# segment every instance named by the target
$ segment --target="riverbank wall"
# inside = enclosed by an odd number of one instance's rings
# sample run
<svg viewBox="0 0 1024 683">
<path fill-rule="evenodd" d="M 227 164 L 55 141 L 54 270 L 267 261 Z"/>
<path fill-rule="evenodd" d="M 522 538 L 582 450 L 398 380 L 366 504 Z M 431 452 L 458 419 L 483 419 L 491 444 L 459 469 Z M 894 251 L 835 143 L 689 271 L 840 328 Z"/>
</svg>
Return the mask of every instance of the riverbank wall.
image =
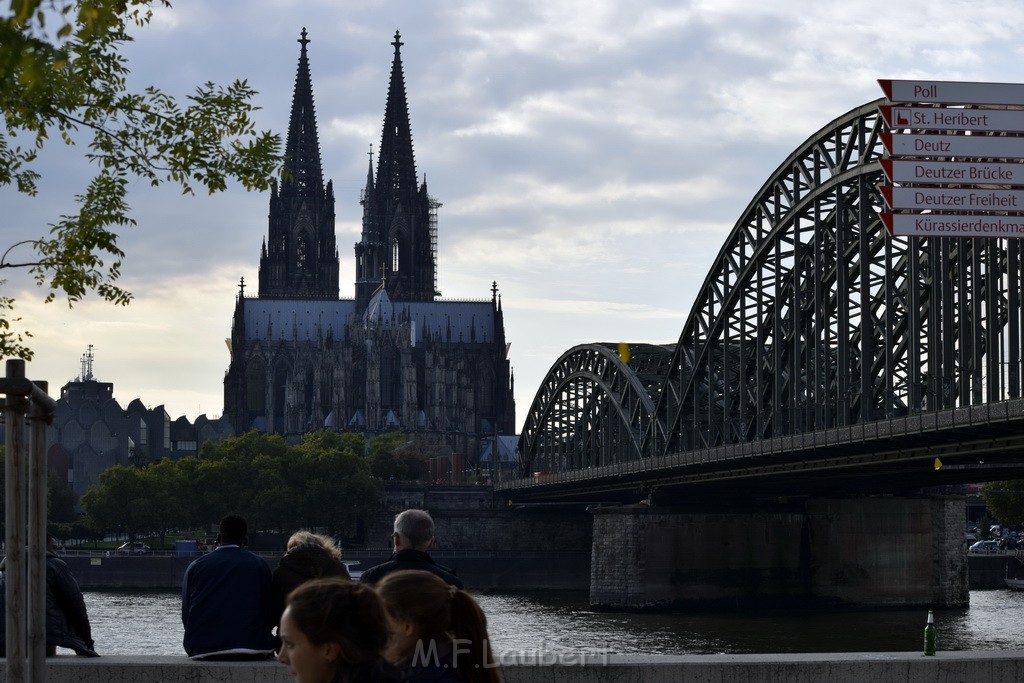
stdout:
<svg viewBox="0 0 1024 683">
<path fill-rule="evenodd" d="M 1024 577 L 1024 564 L 1018 561 L 1014 553 L 1010 552 L 1000 552 L 989 554 L 968 554 L 968 571 L 970 587 L 973 590 L 1006 589 L 1005 579 L 1008 575 L 1012 578 Z"/>
<path fill-rule="evenodd" d="M 475 592 L 566 590 L 588 590 L 590 583 L 590 553 L 586 551 L 562 551 L 540 552 L 438 551 L 431 554 L 438 563 L 453 568 L 469 589 Z M 88 590 L 180 590 L 184 571 L 195 558 L 157 555 L 125 556 L 82 553 L 62 555 L 82 589 Z M 382 549 L 365 551 L 346 551 L 343 560 L 359 562 L 353 570 L 365 570 L 388 559 L 391 550 Z M 280 559 L 281 554 L 261 553 L 273 569 Z"/>
<path fill-rule="evenodd" d="M 521 552 L 516 553 L 440 551 L 433 554 L 437 562 L 456 569 L 458 574 L 472 591 L 480 593 L 551 590 L 585 591 L 590 589 L 591 554 L 583 551 Z M 125 556 L 107 556 L 103 552 L 62 555 L 83 590 L 179 590 L 185 569 L 194 558 L 165 555 Z M 1003 554 L 979 555 L 967 555 L 969 589 L 974 590 L 1006 589 L 1004 579 L 1008 562 L 1017 562 L 1012 556 Z M 346 551 L 344 560 L 360 562 L 352 569 L 365 570 L 387 559 L 390 551 L 384 548 L 376 550 Z M 263 557 L 275 568 L 281 554 L 265 553 Z M 1024 577 L 1024 564 L 1018 573 Z"/>
<path fill-rule="evenodd" d="M 523 653 L 501 655 L 502 672 L 507 683 L 611 683 L 655 683 L 685 680 L 703 681 L 707 683 L 747 683 L 789 681 L 829 681 L 833 683 L 860 683 L 867 680 L 877 683 L 930 683 L 934 681 L 1024 681 L 1024 651 L 973 651 L 969 652 L 941 652 L 935 657 L 925 657 L 919 653 L 850 653 L 828 654 L 647 656 L 562 655 L 561 661 L 554 655 Z M 51 683 L 136 683 L 140 681 L 159 681 L 169 683 L 215 680 L 221 683 L 292 683 L 294 679 L 283 665 L 276 662 L 198 662 L 176 656 L 79 658 L 71 655 L 47 659 L 47 680 Z M 6 679 L 6 662 L 0 659 L 0 674 Z"/>
</svg>

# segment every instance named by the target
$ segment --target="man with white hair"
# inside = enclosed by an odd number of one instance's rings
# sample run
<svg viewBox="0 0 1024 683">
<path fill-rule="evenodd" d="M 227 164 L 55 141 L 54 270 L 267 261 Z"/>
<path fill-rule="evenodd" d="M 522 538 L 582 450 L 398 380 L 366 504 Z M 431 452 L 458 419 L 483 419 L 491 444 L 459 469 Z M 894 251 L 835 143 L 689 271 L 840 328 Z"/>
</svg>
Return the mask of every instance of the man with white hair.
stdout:
<svg viewBox="0 0 1024 683">
<path fill-rule="evenodd" d="M 455 574 L 454 570 L 437 564 L 427 552 L 435 543 L 434 522 L 425 510 L 411 509 L 400 513 L 395 517 L 392 539 L 395 550 L 388 561 L 364 571 L 359 580 L 369 585 L 375 584 L 388 573 L 401 570 L 419 570 L 431 572 L 455 587 L 463 588 L 463 583 Z"/>
</svg>

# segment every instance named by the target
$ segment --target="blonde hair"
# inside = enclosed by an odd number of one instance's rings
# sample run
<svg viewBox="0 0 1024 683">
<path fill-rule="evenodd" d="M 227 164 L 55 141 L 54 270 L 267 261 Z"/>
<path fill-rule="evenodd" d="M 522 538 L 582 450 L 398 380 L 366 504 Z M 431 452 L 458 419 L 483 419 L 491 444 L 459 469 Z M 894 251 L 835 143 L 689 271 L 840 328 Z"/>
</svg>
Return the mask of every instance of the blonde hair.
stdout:
<svg viewBox="0 0 1024 683">
<path fill-rule="evenodd" d="M 316 545 L 321 547 L 330 552 L 335 558 L 340 560 L 342 553 L 341 549 L 337 545 L 333 538 L 306 530 L 301 530 L 292 534 L 287 543 L 287 550 L 289 551 L 301 545 Z"/>
</svg>

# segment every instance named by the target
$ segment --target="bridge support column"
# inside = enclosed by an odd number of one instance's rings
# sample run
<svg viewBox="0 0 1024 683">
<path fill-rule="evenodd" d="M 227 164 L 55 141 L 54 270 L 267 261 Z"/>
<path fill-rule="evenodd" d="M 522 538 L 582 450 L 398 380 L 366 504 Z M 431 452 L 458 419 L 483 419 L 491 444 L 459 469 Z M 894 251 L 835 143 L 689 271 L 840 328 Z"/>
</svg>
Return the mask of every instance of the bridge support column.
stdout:
<svg viewBox="0 0 1024 683">
<path fill-rule="evenodd" d="M 967 607 L 969 596 L 965 534 L 965 499 L 960 496 L 943 497 L 886 497 L 808 500 L 806 507 L 812 552 L 811 595 L 818 600 L 862 605 Z"/>
<path fill-rule="evenodd" d="M 680 512 L 643 506 L 598 509 L 594 513 L 590 602 L 594 609 L 623 610 L 666 610 L 726 606 L 814 605 L 965 606 L 969 598 L 964 547 L 964 500 L 959 497 L 812 499 L 801 504 L 739 512 Z"/>
</svg>

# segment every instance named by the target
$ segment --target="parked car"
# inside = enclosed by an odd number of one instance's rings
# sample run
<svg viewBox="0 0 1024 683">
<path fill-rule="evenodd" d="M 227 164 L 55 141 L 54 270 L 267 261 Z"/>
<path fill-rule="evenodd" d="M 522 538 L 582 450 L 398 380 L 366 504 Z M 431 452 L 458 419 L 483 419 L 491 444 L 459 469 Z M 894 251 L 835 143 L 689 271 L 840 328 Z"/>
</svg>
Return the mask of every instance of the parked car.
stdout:
<svg viewBox="0 0 1024 683">
<path fill-rule="evenodd" d="M 998 549 L 998 542 L 993 540 L 982 540 L 973 544 L 968 548 L 968 552 L 975 553 L 995 553 Z"/>
<path fill-rule="evenodd" d="M 132 543 L 124 543 L 114 551 L 119 554 L 135 555 L 140 554 L 147 554 L 151 552 L 150 546 L 140 542 L 136 542 Z"/>
</svg>

